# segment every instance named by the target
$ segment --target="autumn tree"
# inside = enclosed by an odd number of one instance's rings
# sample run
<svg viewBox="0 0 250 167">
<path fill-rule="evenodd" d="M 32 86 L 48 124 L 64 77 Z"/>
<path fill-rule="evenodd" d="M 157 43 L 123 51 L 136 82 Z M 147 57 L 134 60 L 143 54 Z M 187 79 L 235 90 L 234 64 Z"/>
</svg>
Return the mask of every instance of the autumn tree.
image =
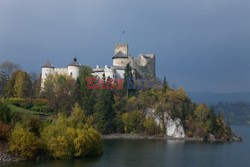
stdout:
<svg viewBox="0 0 250 167">
<path fill-rule="evenodd" d="M 42 94 L 49 102 L 52 108 L 56 110 L 57 111 L 69 111 L 73 105 L 74 103 L 74 99 L 72 98 L 75 80 L 69 76 L 66 76 L 57 74 L 55 75 L 48 75 L 45 81 L 44 85 L 44 89 L 42 93 Z"/>
<path fill-rule="evenodd" d="M 32 158 L 38 153 L 40 145 L 39 140 L 35 135 L 34 133 L 30 132 L 28 128 L 24 128 L 21 124 L 17 124 L 13 130 L 10 136 L 9 143 L 9 151 L 16 155 L 22 157 Z"/>
<path fill-rule="evenodd" d="M 29 74 L 24 71 L 20 70 L 17 70 L 12 74 L 10 79 L 8 81 L 5 89 L 8 96 L 9 97 L 16 97 L 25 98 L 30 97 L 31 93 L 31 79 L 29 75 Z"/>
<path fill-rule="evenodd" d="M 194 112 L 194 115 L 197 120 L 201 123 L 202 123 L 207 120 L 210 113 L 210 109 L 204 104 L 199 104 L 196 108 Z"/>
</svg>

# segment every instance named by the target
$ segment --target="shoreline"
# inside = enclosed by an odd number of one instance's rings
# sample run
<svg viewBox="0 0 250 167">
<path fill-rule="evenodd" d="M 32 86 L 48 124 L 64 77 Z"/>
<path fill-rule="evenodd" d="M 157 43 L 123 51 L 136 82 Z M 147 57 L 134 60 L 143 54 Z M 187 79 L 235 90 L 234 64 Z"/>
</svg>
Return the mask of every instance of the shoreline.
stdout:
<svg viewBox="0 0 250 167">
<path fill-rule="evenodd" d="M 103 135 L 101 136 L 102 140 L 106 140 L 119 139 L 138 140 L 138 139 L 155 140 L 164 140 L 168 141 L 166 140 L 187 141 L 199 141 L 203 142 L 205 140 L 202 138 L 190 138 L 186 137 L 182 138 L 168 137 L 167 137 L 163 135 L 147 135 L 135 133 L 133 134 L 127 134 L 115 133 L 113 134 Z"/>
</svg>

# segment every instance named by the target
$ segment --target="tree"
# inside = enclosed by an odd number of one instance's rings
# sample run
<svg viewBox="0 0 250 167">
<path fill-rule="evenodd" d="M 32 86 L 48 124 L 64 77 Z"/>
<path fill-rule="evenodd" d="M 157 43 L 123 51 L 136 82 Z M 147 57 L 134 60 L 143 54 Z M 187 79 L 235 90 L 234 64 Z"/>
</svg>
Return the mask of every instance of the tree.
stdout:
<svg viewBox="0 0 250 167">
<path fill-rule="evenodd" d="M 186 94 L 184 90 L 185 89 L 179 88 L 181 89 L 173 90 L 168 90 L 167 92 L 167 96 L 168 98 L 167 103 L 169 107 L 170 114 L 172 118 L 178 118 L 182 119 L 184 118 L 184 114 L 183 105 L 186 99 Z"/>
<path fill-rule="evenodd" d="M 74 97 L 75 97 L 76 101 L 82 108 L 86 113 L 87 117 L 88 116 L 92 114 L 93 114 L 94 107 L 95 103 L 94 91 L 90 89 L 87 89 L 87 77 L 92 77 L 91 72 L 92 74 L 92 70 L 90 67 L 86 66 L 81 66 L 80 68 L 79 75 L 79 79 L 76 81 Z"/>
<path fill-rule="evenodd" d="M 17 76 L 16 81 L 15 79 L 14 92 L 14 96 L 17 97 L 24 98 L 31 97 L 32 91 L 32 83 L 30 77 L 26 72 L 22 71 L 20 71 Z"/>
<path fill-rule="evenodd" d="M 194 112 L 195 118 L 201 123 L 202 123 L 207 120 L 210 112 L 209 108 L 204 104 L 199 104 L 196 108 Z"/>
<path fill-rule="evenodd" d="M 8 76 L 5 71 L 0 71 L 0 97 L 3 96 L 5 96 L 5 88 L 7 84 L 8 80 Z"/>
<path fill-rule="evenodd" d="M 164 76 L 163 85 L 163 89 L 165 92 L 168 88 L 168 83 L 166 77 L 167 76 Z"/>
<path fill-rule="evenodd" d="M 50 155 L 56 159 L 62 159 L 67 158 L 78 157 L 76 158 L 92 155 L 98 155 L 102 153 L 102 144 L 100 134 L 95 130 L 84 125 L 84 121 L 85 117 L 82 111 L 78 105 L 76 105 L 73 110 L 70 116 L 68 117 L 63 113 L 59 113 L 56 120 L 51 124 L 44 128 L 41 134 L 41 138 L 46 146 L 46 149 Z"/>
<path fill-rule="evenodd" d="M 12 74 L 10 79 L 8 81 L 5 89 L 8 97 L 18 97 L 23 98 L 30 97 L 31 95 L 31 81 L 30 77 L 26 72 L 21 70 L 17 70 Z"/>
<path fill-rule="evenodd" d="M 16 64 L 13 64 L 15 63 L 8 61 L 3 62 L 0 66 L 0 71 L 4 72 L 7 76 L 8 78 L 9 79 L 13 73 L 14 72 L 17 70 L 20 70 L 21 69 L 20 65 Z"/>
<path fill-rule="evenodd" d="M 97 102 L 94 107 L 95 111 L 94 115 L 95 117 L 95 121 L 97 125 L 98 130 L 102 133 L 111 133 L 115 131 L 114 122 L 115 114 L 114 107 L 113 107 L 115 102 L 114 99 L 114 93 L 112 89 L 101 89 L 100 92 Z"/>
<path fill-rule="evenodd" d="M 124 131 L 127 133 L 131 133 L 131 132 L 135 133 L 139 133 L 143 131 L 143 124 L 145 117 L 144 113 L 139 111 L 134 111 L 132 112 L 128 112 L 123 114 L 122 116 L 122 120 L 124 124 Z"/>
<path fill-rule="evenodd" d="M 145 119 L 145 121 L 143 123 L 146 134 L 151 135 L 156 134 L 158 132 L 158 128 L 156 123 L 154 119 L 152 118 L 147 118 L 149 119 Z"/>
<path fill-rule="evenodd" d="M 132 71 L 132 67 L 131 67 L 129 62 L 126 66 L 124 76 L 124 85 L 123 85 L 125 90 L 127 91 L 127 97 L 128 97 L 135 94 L 135 85 L 133 76 Z"/>
<path fill-rule="evenodd" d="M 57 74 L 53 75 L 48 75 L 44 83 L 44 90 L 42 93 L 43 96 L 49 101 L 50 105 L 54 110 L 59 111 L 69 111 L 72 107 L 74 104 L 74 100 L 72 97 L 74 90 L 74 86 L 75 82 L 74 79 L 68 76 L 61 75 Z"/>
<path fill-rule="evenodd" d="M 23 127 L 19 124 L 17 124 L 13 130 L 10 136 L 9 143 L 9 150 L 16 155 L 20 156 L 21 157 L 33 158 L 36 154 L 38 152 L 40 145 L 39 140 L 35 135 L 35 134 L 29 131 L 29 129 Z"/>
</svg>

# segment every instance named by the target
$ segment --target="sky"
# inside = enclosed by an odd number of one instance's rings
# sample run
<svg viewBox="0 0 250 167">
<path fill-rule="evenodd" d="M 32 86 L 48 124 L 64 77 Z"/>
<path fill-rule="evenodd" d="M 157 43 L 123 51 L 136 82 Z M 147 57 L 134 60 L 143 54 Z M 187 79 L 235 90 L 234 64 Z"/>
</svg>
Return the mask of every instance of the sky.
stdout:
<svg viewBox="0 0 250 167">
<path fill-rule="evenodd" d="M 184 87 L 187 91 L 198 92 L 221 92 L 225 93 L 240 92 L 250 92 L 250 0 L 244 0 L 0 0 L 0 63 L 8 60 L 19 64 L 29 72 L 40 72 L 42 66 L 48 59 L 56 67 L 65 67 L 71 62 L 75 55 L 80 63 L 91 66 L 97 66 L 112 65 L 112 57 L 114 53 L 114 45 L 121 42 L 121 33 L 125 31 L 123 42 L 129 44 L 129 53 L 134 56 L 140 53 L 156 53 L 157 76 L 162 79 L 165 75 L 171 85 L 175 87 Z"/>
</svg>

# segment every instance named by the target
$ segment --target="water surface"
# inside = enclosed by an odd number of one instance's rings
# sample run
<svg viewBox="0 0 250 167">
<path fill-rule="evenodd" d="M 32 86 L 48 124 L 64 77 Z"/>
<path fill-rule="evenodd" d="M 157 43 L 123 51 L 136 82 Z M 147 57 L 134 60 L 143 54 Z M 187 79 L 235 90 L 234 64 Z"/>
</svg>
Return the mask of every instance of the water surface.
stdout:
<svg viewBox="0 0 250 167">
<path fill-rule="evenodd" d="M 101 156 L 93 158 L 87 158 L 79 160 L 62 160 L 39 162 L 24 162 L 6 165 L 6 167 L 212 167 L 250 167 L 250 126 L 234 126 L 233 128 L 236 133 L 243 137 L 244 142 L 240 143 L 216 143 L 212 144 L 210 143 L 183 141 L 173 141 L 151 140 L 104 140 L 104 154 Z"/>
</svg>

